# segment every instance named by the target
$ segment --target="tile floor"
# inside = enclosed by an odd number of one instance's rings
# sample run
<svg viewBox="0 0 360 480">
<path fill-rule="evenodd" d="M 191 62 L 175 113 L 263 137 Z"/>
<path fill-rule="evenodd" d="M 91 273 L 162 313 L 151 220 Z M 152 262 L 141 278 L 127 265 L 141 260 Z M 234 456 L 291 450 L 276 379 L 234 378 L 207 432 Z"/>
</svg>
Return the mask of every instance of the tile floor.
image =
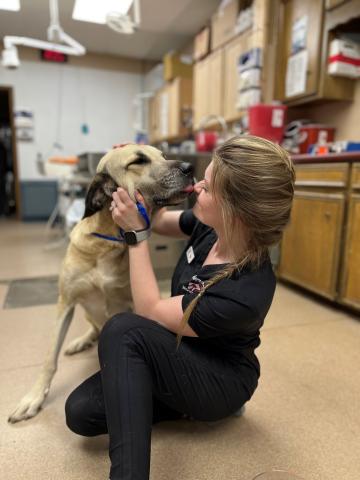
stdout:
<svg viewBox="0 0 360 480">
<path fill-rule="evenodd" d="M 262 345 L 257 351 L 263 368 L 259 386 L 242 417 L 228 419 L 215 425 L 184 421 L 163 423 L 153 429 L 151 480 L 252 480 L 258 473 L 275 468 L 293 471 L 305 480 L 360 480 L 360 421 L 359 408 L 360 386 L 360 322 L 356 317 L 279 283 L 272 308 L 262 331 Z M 107 437 L 82 438 L 69 432 L 64 423 L 64 400 L 74 387 L 99 367 L 95 348 L 72 357 L 60 356 L 59 367 L 43 410 L 33 419 L 13 425 L 7 424 L 7 416 L 34 381 L 46 351 L 48 339 L 55 317 L 55 304 L 21 308 L 3 309 L 9 280 L 56 275 L 66 246 L 53 250 L 45 250 L 44 224 L 25 224 L 0 220 L 0 450 L 1 480 L 91 480 L 108 478 Z M 66 343 L 86 329 L 81 310 L 76 312 Z"/>
</svg>

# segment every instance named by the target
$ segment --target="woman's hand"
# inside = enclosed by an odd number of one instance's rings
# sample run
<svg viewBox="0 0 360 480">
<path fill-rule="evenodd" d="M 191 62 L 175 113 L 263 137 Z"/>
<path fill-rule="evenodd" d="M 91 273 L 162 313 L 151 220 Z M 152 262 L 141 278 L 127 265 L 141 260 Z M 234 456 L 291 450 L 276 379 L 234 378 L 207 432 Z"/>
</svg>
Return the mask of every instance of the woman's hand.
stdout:
<svg viewBox="0 0 360 480">
<path fill-rule="evenodd" d="M 146 224 L 145 220 L 138 211 L 136 204 L 130 197 L 128 193 L 125 189 L 119 187 L 112 195 L 113 200 L 110 207 L 113 219 L 116 224 L 125 231 L 140 230 L 146 228 Z M 136 200 L 145 206 L 144 199 L 140 193 L 135 192 L 135 196 Z"/>
</svg>

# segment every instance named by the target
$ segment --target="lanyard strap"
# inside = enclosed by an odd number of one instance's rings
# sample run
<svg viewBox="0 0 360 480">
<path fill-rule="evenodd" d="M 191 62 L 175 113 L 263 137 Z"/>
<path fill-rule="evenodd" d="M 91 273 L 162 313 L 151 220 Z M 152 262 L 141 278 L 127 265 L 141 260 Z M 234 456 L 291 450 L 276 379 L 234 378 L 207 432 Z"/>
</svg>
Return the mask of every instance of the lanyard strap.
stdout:
<svg viewBox="0 0 360 480">
<path fill-rule="evenodd" d="M 91 232 L 91 235 L 95 236 L 102 239 L 119 242 L 121 243 L 125 241 L 124 238 L 124 230 L 120 228 L 119 227 L 119 232 L 120 236 L 118 237 L 110 236 L 102 234 L 95 232 Z M 141 215 L 144 219 L 146 223 L 146 228 L 147 230 L 150 226 L 150 220 L 144 207 L 141 203 L 137 201 L 136 204 L 138 210 Z"/>
</svg>

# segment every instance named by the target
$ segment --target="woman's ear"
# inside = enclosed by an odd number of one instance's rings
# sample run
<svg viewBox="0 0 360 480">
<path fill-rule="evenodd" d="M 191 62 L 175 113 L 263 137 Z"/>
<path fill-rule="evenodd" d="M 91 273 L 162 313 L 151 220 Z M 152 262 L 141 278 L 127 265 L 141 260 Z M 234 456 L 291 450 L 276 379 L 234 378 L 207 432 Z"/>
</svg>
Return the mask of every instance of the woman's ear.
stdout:
<svg viewBox="0 0 360 480">
<path fill-rule="evenodd" d="M 85 211 L 83 219 L 92 215 L 103 208 L 108 201 L 112 198 L 112 193 L 116 190 L 118 186 L 115 182 L 110 175 L 103 173 L 98 173 L 94 178 L 88 190 L 85 201 Z"/>
</svg>

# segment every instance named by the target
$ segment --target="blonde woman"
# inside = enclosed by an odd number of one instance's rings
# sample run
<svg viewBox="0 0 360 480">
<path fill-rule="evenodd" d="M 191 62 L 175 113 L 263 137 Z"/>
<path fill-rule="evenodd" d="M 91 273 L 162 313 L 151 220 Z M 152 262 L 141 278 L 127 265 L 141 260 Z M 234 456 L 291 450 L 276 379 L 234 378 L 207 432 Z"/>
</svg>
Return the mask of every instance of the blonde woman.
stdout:
<svg viewBox="0 0 360 480">
<path fill-rule="evenodd" d="M 289 219 L 293 195 L 294 170 L 289 156 L 281 147 L 261 138 L 244 136 L 230 139 L 217 149 L 203 179 L 193 187 L 198 199 L 193 209 L 186 211 L 160 210 L 153 219 L 152 231 L 171 236 L 188 238 L 188 243 L 174 271 L 171 298 L 161 299 L 150 258 L 147 239 L 129 247 L 130 277 L 135 312 L 116 315 L 104 327 L 99 342 L 100 371 L 81 384 L 70 396 L 66 405 L 66 417 L 69 428 L 80 435 L 91 436 L 108 433 L 110 438 L 111 480 L 149 479 L 151 425 L 160 421 L 189 417 L 202 421 L 214 421 L 226 417 L 239 410 L 252 396 L 257 386 L 260 373 L 259 362 L 254 352 L 260 343 L 259 332 L 272 302 L 276 283 L 267 248 L 278 242 Z M 113 194 L 112 213 L 114 221 L 125 231 L 144 229 L 144 224 L 126 190 L 119 189 Z"/>
</svg>

